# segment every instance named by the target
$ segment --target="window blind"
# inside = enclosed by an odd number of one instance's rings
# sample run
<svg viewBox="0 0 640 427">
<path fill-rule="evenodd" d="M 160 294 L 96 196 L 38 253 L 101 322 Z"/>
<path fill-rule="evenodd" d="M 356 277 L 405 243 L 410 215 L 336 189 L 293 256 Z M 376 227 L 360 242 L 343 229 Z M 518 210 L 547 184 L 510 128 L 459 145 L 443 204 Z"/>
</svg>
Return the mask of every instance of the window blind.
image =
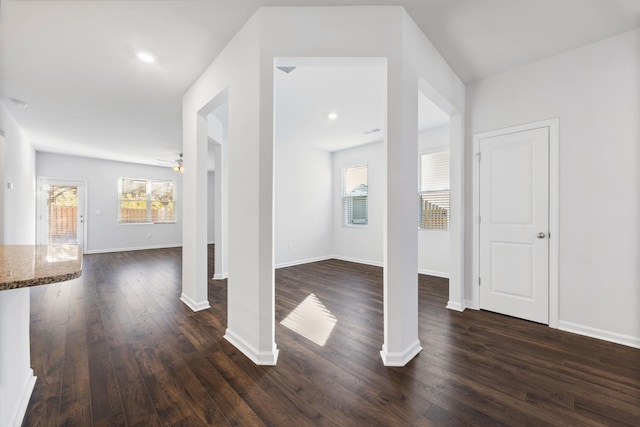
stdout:
<svg viewBox="0 0 640 427">
<path fill-rule="evenodd" d="M 448 230 L 450 219 L 450 195 L 449 172 L 449 152 L 446 151 L 423 154 L 420 159 L 420 189 L 419 202 L 420 218 L 419 227 L 425 229 L 433 229 Z"/>
<path fill-rule="evenodd" d="M 343 169 L 343 202 L 344 224 L 349 225 L 368 225 L 368 165 Z"/>
</svg>

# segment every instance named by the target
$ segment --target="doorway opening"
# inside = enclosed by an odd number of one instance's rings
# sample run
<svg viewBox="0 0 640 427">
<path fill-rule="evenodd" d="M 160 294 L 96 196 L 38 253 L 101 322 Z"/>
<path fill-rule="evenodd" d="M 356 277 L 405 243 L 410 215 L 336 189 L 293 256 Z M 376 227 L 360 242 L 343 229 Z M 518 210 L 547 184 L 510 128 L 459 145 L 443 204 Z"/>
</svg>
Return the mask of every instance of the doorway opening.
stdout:
<svg viewBox="0 0 640 427">
<path fill-rule="evenodd" d="M 419 217 L 418 230 L 418 273 L 426 275 L 449 279 L 450 261 L 450 239 L 449 232 L 451 224 L 450 177 L 450 119 L 449 115 L 423 94 L 419 91 L 418 102 L 418 171 Z"/>
<path fill-rule="evenodd" d="M 383 266 L 383 233 L 386 166 L 385 148 L 386 128 L 387 73 L 386 60 L 382 58 L 275 58 L 273 71 L 274 91 L 274 261 L 275 269 L 331 259 Z M 340 338 L 337 331 L 344 327 L 346 320 L 332 314 L 339 311 L 335 301 L 325 300 L 322 291 L 297 293 L 287 288 L 286 292 L 276 287 L 276 297 L 291 301 L 291 310 L 275 318 L 285 329 L 322 346 Z M 283 283 L 281 272 L 276 271 L 276 282 Z"/>
<path fill-rule="evenodd" d="M 207 195 L 208 199 L 207 208 L 207 242 L 214 245 L 213 255 L 214 269 L 211 279 L 218 280 L 226 279 L 228 275 L 228 248 L 227 244 L 228 228 L 228 148 L 228 93 L 223 90 L 210 104 L 207 108 L 207 172 L 208 176 Z"/>
<path fill-rule="evenodd" d="M 85 224 L 85 183 L 80 181 L 54 180 L 40 177 L 39 181 L 38 214 L 38 245 L 78 245 L 84 248 Z"/>
</svg>

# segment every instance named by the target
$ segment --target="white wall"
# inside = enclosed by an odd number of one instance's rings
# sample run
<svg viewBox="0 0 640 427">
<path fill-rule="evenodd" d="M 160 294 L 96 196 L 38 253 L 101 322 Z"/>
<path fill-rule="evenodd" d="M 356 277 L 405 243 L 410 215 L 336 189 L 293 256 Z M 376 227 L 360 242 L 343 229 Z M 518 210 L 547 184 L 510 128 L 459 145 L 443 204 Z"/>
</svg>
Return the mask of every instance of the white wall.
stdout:
<svg viewBox="0 0 640 427">
<path fill-rule="evenodd" d="M 3 214 L 4 218 L 3 225 L 3 244 L 35 244 L 36 210 L 36 154 L 34 148 L 5 105 L 0 102 L 0 129 L 4 130 L 5 134 L 6 151 L 4 157 L 4 184 L 0 190 L 0 193 L 4 194 L 3 200 L 4 210 Z M 13 190 L 6 189 L 8 182 L 13 184 Z"/>
<path fill-rule="evenodd" d="M 381 141 L 331 153 L 332 154 L 333 164 L 333 185 L 332 189 L 333 201 L 333 254 L 335 258 L 381 266 L 383 262 L 383 226 L 385 179 L 386 160 L 383 141 Z M 367 226 L 354 226 L 344 225 L 341 197 L 342 191 L 342 172 L 344 168 L 363 165 L 368 164 L 368 208 L 369 222 Z"/>
<path fill-rule="evenodd" d="M 207 200 L 207 240 L 209 244 L 215 243 L 215 192 L 215 172 L 208 172 L 207 179 L 208 177 L 207 190 L 208 195 Z"/>
<path fill-rule="evenodd" d="M 37 175 L 43 177 L 87 181 L 87 210 L 85 216 L 87 223 L 87 234 L 85 238 L 86 252 L 91 253 L 153 248 L 182 246 L 182 174 L 175 173 L 169 168 L 62 155 L 38 152 L 37 157 Z M 177 222 L 173 224 L 118 224 L 118 199 L 117 182 L 119 177 L 175 180 L 178 200 L 177 207 Z"/>
<path fill-rule="evenodd" d="M 448 278 L 450 265 L 450 234 L 448 230 L 432 230 L 418 229 L 418 272 L 425 274 Z M 449 150 L 449 141 L 450 137 L 449 126 L 434 128 L 419 133 L 419 152 L 427 152 L 433 150 Z"/>
<path fill-rule="evenodd" d="M 379 142 L 333 152 L 333 187 L 332 191 L 333 203 L 332 213 L 333 225 L 333 257 L 340 259 L 381 266 L 383 261 L 382 245 L 383 241 L 382 220 L 383 212 L 384 170 L 386 162 L 383 143 Z M 342 207 L 340 200 L 343 169 L 348 167 L 368 164 L 369 190 L 369 224 L 365 227 L 344 225 Z M 418 235 L 418 271 L 423 274 L 435 275 L 441 277 L 448 277 L 450 256 L 449 231 L 420 230 L 416 227 Z M 446 126 L 425 131 L 419 134 L 419 151 L 449 147 L 449 128 Z M 416 162 L 418 162 L 418 153 L 416 153 Z"/>
<path fill-rule="evenodd" d="M 0 101 L 0 129 L 4 135 L 0 140 L 0 244 L 35 244 L 36 197 L 35 193 L 36 171 L 36 155 L 32 145 L 5 105 Z M 0 352 L 0 425 L 13 425 L 21 419 L 26 409 L 26 399 L 31 393 L 35 380 L 30 364 L 29 349 L 29 289 L 16 289 L 2 291 L 0 298 L 0 348 L 12 350 Z M 13 183 L 13 190 L 7 189 L 6 183 Z"/>
<path fill-rule="evenodd" d="M 640 29 L 624 34 L 488 78 L 470 85 L 467 90 L 467 147 L 472 147 L 472 135 L 476 133 L 558 116 L 560 129 L 559 284 L 559 328 L 640 347 L 640 47 Z M 471 284 L 467 280 L 466 297 L 471 298 Z M 472 207 L 469 194 L 466 200 L 467 213 Z M 470 254 L 470 232 L 465 246 Z M 466 180 L 469 189 L 471 176 Z M 470 170 L 471 155 L 467 159 Z"/>
<path fill-rule="evenodd" d="M 303 141 L 289 142 L 277 140 L 277 123 L 276 126 L 275 158 L 274 163 L 275 220 L 274 229 L 275 263 L 276 267 L 291 265 L 327 258 L 331 251 L 332 240 L 331 238 L 332 174 L 331 153 L 311 148 Z"/>
<path fill-rule="evenodd" d="M 4 204 L 5 194 L 4 189 L 6 188 L 5 181 L 5 155 L 7 146 L 5 140 L 5 132 L 0 127 L 0 244 L 4 243 L 4 220 L 5 202 Z"/>
</svg>

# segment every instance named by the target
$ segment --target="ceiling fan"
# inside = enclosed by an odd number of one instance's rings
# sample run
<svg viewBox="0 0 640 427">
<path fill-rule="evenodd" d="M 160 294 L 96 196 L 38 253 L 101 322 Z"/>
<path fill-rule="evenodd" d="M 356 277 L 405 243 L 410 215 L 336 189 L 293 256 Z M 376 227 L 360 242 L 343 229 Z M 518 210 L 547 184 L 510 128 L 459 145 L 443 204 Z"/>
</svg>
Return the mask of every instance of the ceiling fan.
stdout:
<svg viewBox="0 0 640 427">
<path fill-rule="evenodd" d="M 161 159 L 156 159 L 156 160 L 159 164 L 163 164 L 168 166 L 172 166 L 173 171 L 176 172 L 182 172 L 184 171 L 183 162 L 183 155 L 184 154 L 180 153 L 179 158 L 172 161 L 165 160 Z"/>
</svg>

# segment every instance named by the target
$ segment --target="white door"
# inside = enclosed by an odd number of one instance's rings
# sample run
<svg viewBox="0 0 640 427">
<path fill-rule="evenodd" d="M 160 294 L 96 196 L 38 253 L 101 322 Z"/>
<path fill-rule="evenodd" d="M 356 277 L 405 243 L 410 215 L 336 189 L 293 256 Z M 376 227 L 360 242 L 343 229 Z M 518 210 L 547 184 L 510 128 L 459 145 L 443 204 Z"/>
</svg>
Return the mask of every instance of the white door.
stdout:
<svg viewBox="0 0 640 427">
<path fill-rule="evenodd" d="M 38 243 L 42 245 L 60 244 L 79 245 L 84 248 L 84 229 L 85 215 L 84 211 L 85 189 L 84 182 L 80 181 L 54 180 L 45 178 L 39 178 L 38 217 Z"/>
<path fill-rule="evenodd" d="M 480 308 L 545 324 L 549 322 L 549 127 L 534 129 L 480 139 L 480 291 Z"/>
</svg>

